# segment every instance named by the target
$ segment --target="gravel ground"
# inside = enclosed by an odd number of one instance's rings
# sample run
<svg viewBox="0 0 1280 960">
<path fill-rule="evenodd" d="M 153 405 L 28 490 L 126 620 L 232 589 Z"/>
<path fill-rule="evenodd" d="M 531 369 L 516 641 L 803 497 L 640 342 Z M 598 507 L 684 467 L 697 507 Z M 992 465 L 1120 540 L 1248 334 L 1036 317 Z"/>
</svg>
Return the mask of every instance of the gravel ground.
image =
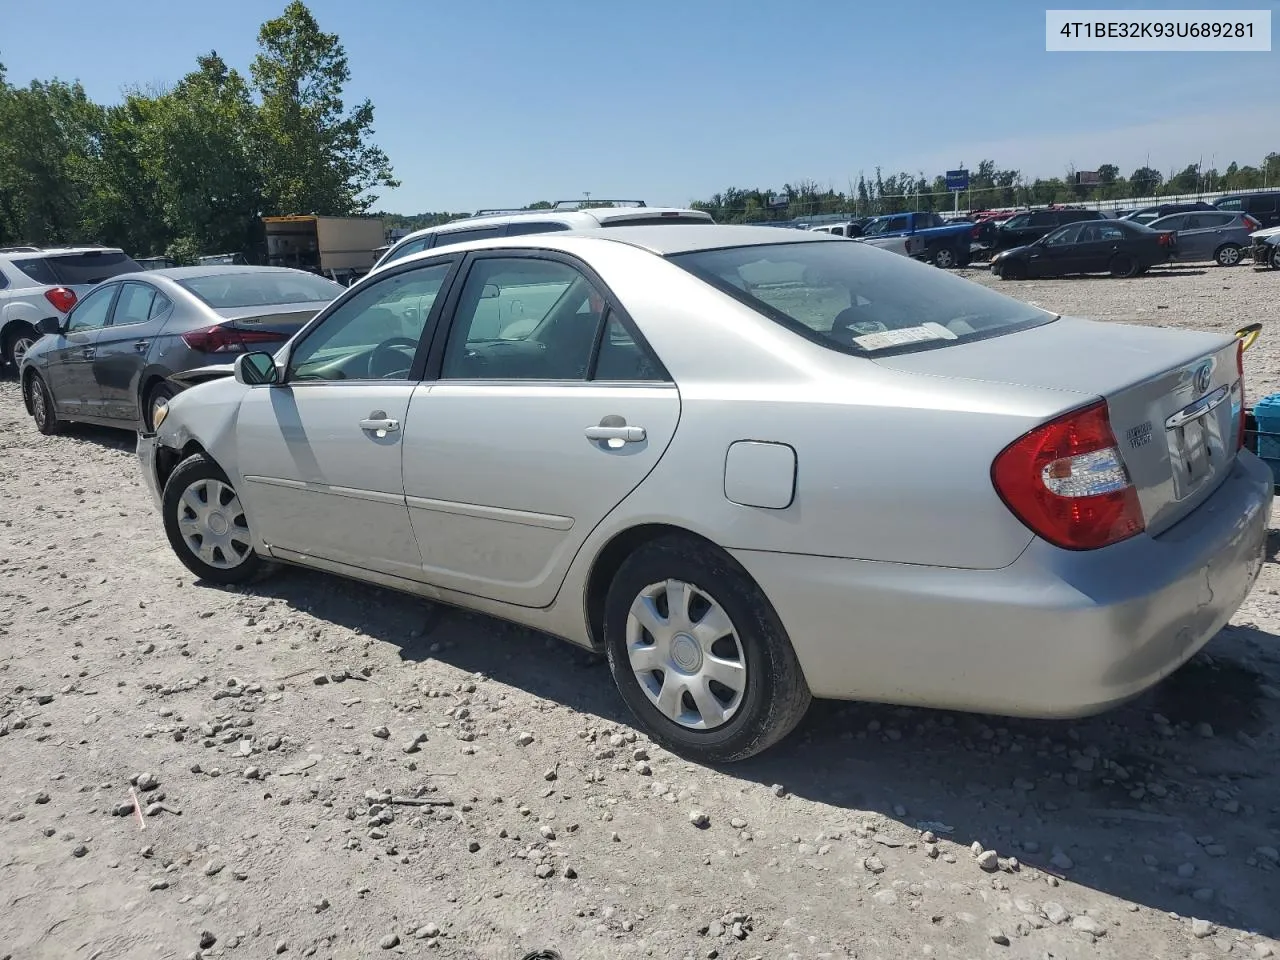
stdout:
<svg viewBox="0 0 1280 960">
<path fill-rule="evenodd" d="M 514 960 L 529 950 L 555 946 L 566 960 L 601 958 L 1188 958 L 1280 956 L 1280 649 L 1280 566 L 1271 561 L 1234 623 L 1169 682 L 1132 705 L 1090 721 L 1043 723 L 866 705 L 818 704 L 797 735 L 763 757 L 722 771 L 691 765 L 648 743 L 631 725 L 602 665 L 572 648 L 528 631 L 316 573 L 291 572 L 241 592 L 198 585 L 172 555 L 138 476 L 129 435 L 83 427 L 50 439 L 35 432 L 11 379 L 0 384 L 0 959 L 403 955 Z M 1226 329 L 1253 318 L 1273 319 L 1280 278 L 1246 268 L 1161 270 L 1144 279 L 1002 283 L 999 288 L 1053 309 L 1112 319 Z M 1250 352 L 1251 394 L 1278 388 L 1279 336 Z"/>
</svg>

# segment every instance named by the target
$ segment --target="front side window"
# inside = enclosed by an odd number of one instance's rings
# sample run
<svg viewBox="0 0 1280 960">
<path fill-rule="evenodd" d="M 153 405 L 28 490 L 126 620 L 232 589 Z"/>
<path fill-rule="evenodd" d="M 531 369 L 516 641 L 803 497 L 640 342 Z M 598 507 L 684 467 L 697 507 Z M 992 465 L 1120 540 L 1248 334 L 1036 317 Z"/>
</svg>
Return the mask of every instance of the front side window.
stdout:
<svg viewBox="0 0 1280 960">
<path fill-rule="evenodd" d="M 447 343 L 441 377 L 447 379 L 585 380 L 604 312 L 604 298 L 580 271 L 562 262 L 542 259 L 497 257 L 477 260 L 468 272 Z"/>
<path fill-rule="evenodd" d="M 873 354 L 933 348 L 1017 331 L 1053 321 L 1056 315 L 904 257 L 881 257 L 861 244 L 817 241 L 772 244 L 675 254 L 668 259 L 772 320 L 817 343 L 846 353 Z"/>
<path fill-rule="evenodd" d="M 366 380 L 402 380 L 407 379 L 434 304 L 452 266 L 452 261 L 422 266 L 389 276 L 365 286 L 341 304 L 301 341 L 291 353 L 287 379 L 299 381 Z"/>
<path fill-rule="evenodd" d="M 1005 222 L 1004 227 L 1011 229 L 1020 229 L 1029 226 L 1030 218 L 1030 214 L 1020 214 L 1011 218 Z"/>
<path fill-rule="evenodd" d="M 1046 246 L 1059 247 L 1075 244 L 1080 238 L 1082 230 L 1081 224 L 1075 223 L 1061 228 L 1047 235 L 1044 242 Z"/>
<path fill-rule="evenodd" d="M 116 284 L 92 292 L 77 304 L 68 316 L 67 327 L 67 334 L 88 332 L 102 328 L 107 322 L 113 297 L 114 297 L 118 288 Z"/>
<path fill-rule="evenodd" d="M 112 326 L 120 326 L 145 322 L 151 315 L 152 307 L 156 293 L 155 289 L 145 284 L 129 282 L 123 284 L 112 315 Z"/>
</svg>

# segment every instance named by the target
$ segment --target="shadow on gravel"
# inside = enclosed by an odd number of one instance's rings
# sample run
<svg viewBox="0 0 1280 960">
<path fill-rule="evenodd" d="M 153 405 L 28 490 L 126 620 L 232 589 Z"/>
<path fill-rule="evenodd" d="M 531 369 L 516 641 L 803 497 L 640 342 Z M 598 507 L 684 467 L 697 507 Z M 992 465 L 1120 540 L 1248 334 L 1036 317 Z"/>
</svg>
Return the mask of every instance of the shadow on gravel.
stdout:
<svg viewBox="0 0 1280 960">
<path fill-rule="evenodd" d="M 879 705 L 817 702 L 796 734 L 766 755 L 720 769 L 720 775 L 763 785 L 782 784 L 791 796 L 851 811 L 879 814 L 913 829 L 922 824 L 965 847 L 975 840 L 1026 865 L 1150 908 L 1280 937 L 1280 865 L 1268 858 L 1280 842 L 1280 794 L 1276 744 L 1264 707 L 1280 693 L 1248 665 L 1249 648 L 1276 650 L 1277 637 L 1251 628 L 1229 627 L 1204 652 L 1143 699 L 1099 717 L 1071 722 L 1020 720 Z M 602 660 L 548 636 L 495 620 L 317 573 L 286 572 L 250 591 L 280 598 L 299 610 L 398 647 L 406 661 L 439 660 L 607 722 L 633 726 Z M 1086 907 L 1077 894 L 1045 887 L 1039 897 Z M 985 877 L 975 865 L 956 877 L 981 887 Z M 830 829 L 831 817 L 814 818 L 814 831 Z"/>
</svg>

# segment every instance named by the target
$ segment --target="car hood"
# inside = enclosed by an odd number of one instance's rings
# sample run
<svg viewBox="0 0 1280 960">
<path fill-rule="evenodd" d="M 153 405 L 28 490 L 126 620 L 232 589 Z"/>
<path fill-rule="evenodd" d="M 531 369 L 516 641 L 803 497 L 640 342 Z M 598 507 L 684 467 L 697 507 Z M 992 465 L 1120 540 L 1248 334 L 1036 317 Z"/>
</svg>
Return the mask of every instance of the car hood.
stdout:
<svg viewBox="0 0 1280 960">
<path fill-rule="evenodd" d="M 996 254 L 992 259 L 995 260 L 1002 260 L 1024 255 L 1031 249 L 1033 245 L 1029 244 L 1007 249 Z"/>
<path fill-rule="evenodd" d="M 1270 243 L 1280 236 L 1280 226 L 1276 226 L 1255 231 L 1250 234 L 1250 238 L 1259 238 L 1266 239 Z"/>
</svg>

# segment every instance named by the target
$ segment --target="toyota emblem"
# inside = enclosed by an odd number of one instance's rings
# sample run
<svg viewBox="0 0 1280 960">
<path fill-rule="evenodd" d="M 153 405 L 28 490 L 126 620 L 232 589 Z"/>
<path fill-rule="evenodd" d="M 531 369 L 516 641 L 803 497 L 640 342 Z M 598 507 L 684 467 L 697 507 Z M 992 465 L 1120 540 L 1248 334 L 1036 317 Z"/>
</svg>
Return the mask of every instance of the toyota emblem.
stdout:
<svg viewBox="0 0 1280 960">
<path fill-rule="evenodd" d="M 1206 361 L 1199 366 L 1195 371 L 1194 376 L 1194 384 L 1197 395 L 1206 393 L 1209 387 L 1211 379 L 1213 367 L 1212 361 Z"/>
</svg>

